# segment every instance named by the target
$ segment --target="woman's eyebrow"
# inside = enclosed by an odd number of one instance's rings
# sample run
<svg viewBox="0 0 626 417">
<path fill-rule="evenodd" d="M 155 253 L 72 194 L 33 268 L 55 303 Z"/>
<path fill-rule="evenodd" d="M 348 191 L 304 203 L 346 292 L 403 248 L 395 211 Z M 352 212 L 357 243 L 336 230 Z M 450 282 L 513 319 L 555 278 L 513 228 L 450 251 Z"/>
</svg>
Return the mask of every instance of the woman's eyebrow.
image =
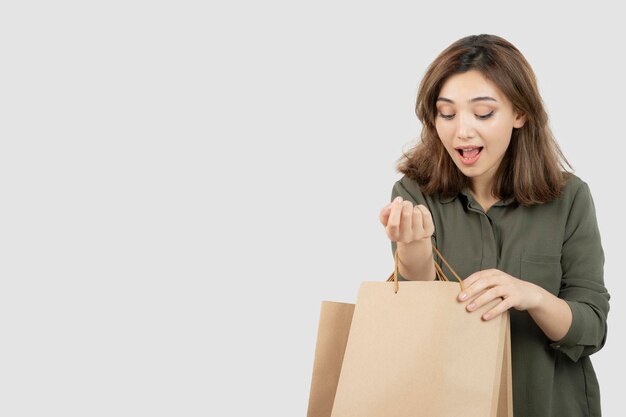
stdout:
<svg viewBox="0 0 626 417">
<path fill-rule="evenodd" d="M 489 96 L 483 96 L 479 97 L 476 97 L 469 100 L 468 99 L 468 103 L 479 101 L 492 101 L 496 102 L 498 101 L 494 98 Z M 438 97 L 436 101 L 441 101 L 448 102 L 454 104 L 454 101 L 450 99 L 443 97 Z"/>
</svg>

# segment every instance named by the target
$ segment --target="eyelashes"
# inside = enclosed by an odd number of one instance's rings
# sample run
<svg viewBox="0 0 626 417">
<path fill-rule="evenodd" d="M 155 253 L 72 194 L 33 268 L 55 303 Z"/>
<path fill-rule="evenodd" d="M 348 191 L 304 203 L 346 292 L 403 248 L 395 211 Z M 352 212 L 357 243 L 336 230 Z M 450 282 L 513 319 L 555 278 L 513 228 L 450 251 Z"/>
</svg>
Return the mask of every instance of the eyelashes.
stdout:
<svg viewBox="0 0 626 417">
<path fill-rule="evenodd" d="M 485 120 L 489 118 L 493 115 L 494 111 L 491 111 L 491 112 L 485 115 L 477 115 L 477 117 L 481 120 Z M 447 120 L 452 120 L 452 119 L 454 116 L 454 114 L 450 115 L 445 115 L 441 113 L 439 113 L 439 116 L 444 119 Z"/>
</svg>

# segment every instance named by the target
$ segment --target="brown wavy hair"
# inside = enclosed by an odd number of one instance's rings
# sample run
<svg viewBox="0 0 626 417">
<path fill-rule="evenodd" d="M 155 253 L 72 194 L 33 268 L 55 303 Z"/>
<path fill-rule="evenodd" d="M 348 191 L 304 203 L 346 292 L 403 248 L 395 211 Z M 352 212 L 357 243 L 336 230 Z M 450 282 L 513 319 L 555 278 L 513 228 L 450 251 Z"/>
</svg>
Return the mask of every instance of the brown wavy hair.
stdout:
<svg viewBox="0 0 626 417">
<path fill-rule="evenodd" d="M 451 75 L 474 70 L 480 71 L 484 77 L 496 85 L 512 104 L 514 109 L 526 114 L 526 120 L 522 128 L 513 128 L 510 144 L 496 172 L 492 192 L 496 198 L 505 199 L 511 197 L 518 203 L 525 206 L 544 203 L 555 199 L 560 195 L 572 168 L 564 156 L 554 137 L 548 124 L 548 116 L 538 89 L 534 72 L 520 51 L 508 41 L 496 35 L 480 34 L 465 37 L 457 40 L 440 53 L 428 68 L 419 86 L 415 108 L 416 114 L 423 126 L 420 142 L 397 160 L 396 170 L 417 181 L 425 195 L 439 193 L 445 197 L 455 195 L 469 184 L 469 179 L 457 167 L 443 145 L 435 128 L 436 111 L 436 100 L 444 83 Z"/>
</svg>

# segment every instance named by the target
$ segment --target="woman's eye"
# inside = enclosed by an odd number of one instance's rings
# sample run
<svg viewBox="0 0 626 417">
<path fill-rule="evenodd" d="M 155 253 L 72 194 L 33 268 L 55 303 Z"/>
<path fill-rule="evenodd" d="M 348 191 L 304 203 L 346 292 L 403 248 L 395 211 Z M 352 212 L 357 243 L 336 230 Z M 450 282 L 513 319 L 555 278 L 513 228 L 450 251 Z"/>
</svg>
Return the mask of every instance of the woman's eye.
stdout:
<svg viewBox="0 0 626 417">
<path fill-rule="evenodd" d="M 488 119 L 488 118 L 492 116 L 494 112 L 492 110 L 491 112 L 485 115 L 477 115 L 478 118 L 482 120 Z M 447 120 L 451 120 L 454 116 L 454 114 L 450 115 L 446 115 L 442 113 L 439 113 L 439 115 L 443 118 Z"/>
</svg>

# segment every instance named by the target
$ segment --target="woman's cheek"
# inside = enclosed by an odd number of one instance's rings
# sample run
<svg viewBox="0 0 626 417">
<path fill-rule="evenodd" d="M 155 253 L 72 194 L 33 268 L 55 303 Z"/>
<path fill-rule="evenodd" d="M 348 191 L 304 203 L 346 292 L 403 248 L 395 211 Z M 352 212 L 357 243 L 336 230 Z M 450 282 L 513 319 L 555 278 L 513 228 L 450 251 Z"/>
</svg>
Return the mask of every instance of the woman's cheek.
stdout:
<svg viewBox="0 0 626 417">
<path fill-rule="evenodd" d="M 453 135 L 448 131 L 444 130 L 438 133 L 439 137 L 445 147 L 450 151 L 454 151 L 453 146 L 453 139 L 452 141 Z"/>
<path fill-rule="evenodd" d="M 450 136 L 450 129 L 448 128 L 443 127 L 439 126 L 436 126 L 436 130 L 438 135 L 440 139 L 446 145 Z"/>
</svg>

